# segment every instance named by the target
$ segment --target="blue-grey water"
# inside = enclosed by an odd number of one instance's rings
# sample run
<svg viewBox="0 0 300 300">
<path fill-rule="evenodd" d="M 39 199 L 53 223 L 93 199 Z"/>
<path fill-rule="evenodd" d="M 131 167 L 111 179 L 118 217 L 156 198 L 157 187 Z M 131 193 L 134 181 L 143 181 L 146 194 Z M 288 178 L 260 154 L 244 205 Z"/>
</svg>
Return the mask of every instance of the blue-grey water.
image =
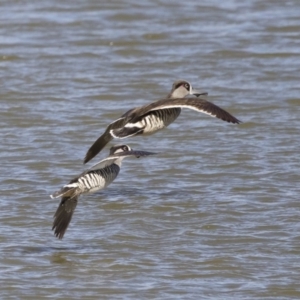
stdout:
<svg viewBox="0 0 300 300">
<path fill-rule="evenodd" d="M 280 1 L 216 1 L 92 1 L 5 1 L 0 2 L 0 113 L 1 159 L 0 182 L 1 191 L 0 276 L 0 299 L 300 299 L 299 151 L 300 67 L 300 6 L 298 0 Z M 209 92 L 207 99 L 222 107 L 244 122 L 240 125 L 232 125 L 191 110 L 184 110 L 178 120 L 166 129 L 151 136 L 129 138 L 123 141 L 135 149 L 161 152 L 155 157 L 125 160 L 119 176 L 108 188 L 95 194 L 81 197 L 73 218 L 63 240 L 57 240 L 51 231 L 53 215 L 60 201 L 50 199 L 49 195 L 87 168 L 108 155 L 108 147 L 85 167 L 82 163 L 86 151 L 112 121 L 131 108 L 152 102 L 167 95 L 175 79 L 187 79 L 194 87 Z"/>
</svg>

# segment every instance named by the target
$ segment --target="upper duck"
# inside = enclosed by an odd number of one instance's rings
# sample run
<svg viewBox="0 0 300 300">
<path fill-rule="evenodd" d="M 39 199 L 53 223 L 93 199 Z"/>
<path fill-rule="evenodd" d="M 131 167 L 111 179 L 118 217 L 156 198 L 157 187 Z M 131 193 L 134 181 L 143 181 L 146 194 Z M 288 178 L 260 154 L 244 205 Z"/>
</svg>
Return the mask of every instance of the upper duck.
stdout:
<svg viewBox="0 0 300 300">
<path fill-rule="evenodd" d="M 77 205 L 78 199 L 81 194 L 93 193 L 106 187 L 118 176 L 121 166 L 122 160 L 126 157 L 133 156 L 138 157 L 152 155 L 156 153 L 144 151 L 134 151 L 127 145 L 119 145 L 111 148 L 110 151 L 110 155 L 89 169 L 73 179 L 66 185 L 62 187 L 59 191 L 57 191 L 50 196 L 52 198 L 62 197 L 60 204 L 54 216 L 54 220 L 52 229 L 56 237 L 62 239 L 67 228 L 71 220 L 74 211 Z"/>
<path fill-rule="evenodd" d="M 140 107 L 134 108 L 128 111 L 108 126 L 105 131 L 94 143 L 87 152 L 83 162 L 86 163 L 98 154 L 105 146 L 109 142 L 114 138 L 126 138 L 132 136 L 153 133 L 166 127 L 177 119 L 181 112 L 181 108 L 187 108 L 195 110 L 223 120 L 228 122 L 238 124 L 242 122 L 233 116 L 226 111 L 214 104 L 201 98 L 185 98 L 186 96 L 191 95 L 198 97 L 201 95 L 206 95 L 208 94 L 193 89 L 191 84 L 184 80 L 179 80 L 174 82 L 170 92 L 166 98 Z"/>
</svg>

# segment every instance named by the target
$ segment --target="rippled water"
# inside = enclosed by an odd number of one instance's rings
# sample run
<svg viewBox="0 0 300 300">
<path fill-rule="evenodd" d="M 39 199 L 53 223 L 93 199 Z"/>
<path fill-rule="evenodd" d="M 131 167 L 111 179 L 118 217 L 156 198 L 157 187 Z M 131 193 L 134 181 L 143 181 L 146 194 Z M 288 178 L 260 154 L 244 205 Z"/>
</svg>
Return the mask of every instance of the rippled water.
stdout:
<svg viewBox="0 0 300 300">
<path fill-rule="evenodd" d="M 70 299 L 300 299 L 299 155 L 300 144 L 299 135 L 300 7 L 298 1 L 189 1 L 117 1 L 103 3 L 99 1 L 34 1 L 28 2 L 2 1 L 0 21 L 1 127 L 1 201 L 0 268 L 1 298 L 38 299 L 45 297 Z M 130 108 L 156 100 L 168 93 L 174 80 L 181 78 L 190 81 L 193 86 L 209 92 L 209 100 L 226 109 L 245 123 L 235 126 L 186 109 L 177 121 L 167 129 L 152 136 L 131 138 L 124 141 L 134 148 L 160 152 L 159 156 L 140 159 L 126 159 L 118 179 L 108 188 L 96 194 L 82 197 L 63 241 L 56 240 L 51 230 L 53 215 L 60 201 L 50 199 L 49 195 L 83 170 L 107 155 L 108 148 L 87 166 L 81 165 L 85 152 L 111 121 Z"/>
</svg>

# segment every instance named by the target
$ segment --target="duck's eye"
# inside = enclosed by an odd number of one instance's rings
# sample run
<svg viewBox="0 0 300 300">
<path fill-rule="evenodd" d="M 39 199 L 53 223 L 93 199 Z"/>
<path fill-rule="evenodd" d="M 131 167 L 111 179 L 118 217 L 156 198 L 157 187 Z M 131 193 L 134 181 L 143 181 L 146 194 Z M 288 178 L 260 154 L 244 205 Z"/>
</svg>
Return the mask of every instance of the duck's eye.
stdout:
<svg viewBox="0 0 300 300">
<path fill-rule="evenodd" d="M 127 151 L 128 151 L 128 147 L 127 146 L 123 146 L 122 149 L 122 150 Z"/>
<path fill-rule="evenodd" d="M 189 90 L 190 87 L 188 83 L 187 83 L 183 86 L 188 90 Z"/>
</svg>

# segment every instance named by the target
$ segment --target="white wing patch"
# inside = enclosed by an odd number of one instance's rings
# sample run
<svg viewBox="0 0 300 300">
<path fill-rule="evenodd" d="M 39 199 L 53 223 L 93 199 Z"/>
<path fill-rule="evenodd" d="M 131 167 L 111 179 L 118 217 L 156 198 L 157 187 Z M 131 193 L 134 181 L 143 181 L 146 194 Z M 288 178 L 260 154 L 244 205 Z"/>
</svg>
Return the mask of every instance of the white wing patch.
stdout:
<svg viewBox="0 0 300 300">
<path fill-rule="evenodd" d="M 109 130 L 111 131 L 109 132 L 112 137 L 114 138 L 118 138 L 113 132 L 113 130 Z"/>
</svg>

